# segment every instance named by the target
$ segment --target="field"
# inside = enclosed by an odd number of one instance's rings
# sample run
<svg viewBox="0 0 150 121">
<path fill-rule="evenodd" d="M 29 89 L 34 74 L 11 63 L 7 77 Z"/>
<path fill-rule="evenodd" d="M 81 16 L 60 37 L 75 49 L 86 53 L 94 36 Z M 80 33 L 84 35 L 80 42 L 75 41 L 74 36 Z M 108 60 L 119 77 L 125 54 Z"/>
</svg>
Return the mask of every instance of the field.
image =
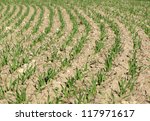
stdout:
<svg viewBox="0 0 150 121">
<path fill-rule="evenodd" d="M 0 103 L 7 104 L 33 103 L 60 104 L 68 103 L 71 104 L 85 104 L 89 103 L 104 104 L 112 104 L 117 103 L 121 104 L 150 103 L 150 0 L 0 0 Z"/>
</svg>

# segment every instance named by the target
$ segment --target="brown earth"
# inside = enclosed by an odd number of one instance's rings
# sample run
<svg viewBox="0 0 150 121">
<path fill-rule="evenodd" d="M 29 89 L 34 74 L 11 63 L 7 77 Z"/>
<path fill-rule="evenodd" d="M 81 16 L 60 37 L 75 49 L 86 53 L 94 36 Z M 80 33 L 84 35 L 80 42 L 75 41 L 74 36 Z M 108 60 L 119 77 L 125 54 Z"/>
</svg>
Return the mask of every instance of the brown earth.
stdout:
<svg viewBox="0 0 150 121">
<path fill-rule="evenodd" d="M 38 22 L 41 10 L 36 5 L 37 13 L 34 20 L 31 22 L 31 26 L 21 34 L 19 34 L 24 26 L 28 23 L 34 12 L 34 8 L 30 5 L 30 11 L 23 21 L 20 26 L 15 29 L 14 30 L 15 24 L 20 19 L 15 17 L 19 11 L 19 7 L 18 6 L 13 16 L 8 19 L 14 18 L 15 22 L 5 27 L 4 33 L 8 32 L 11 28 L 13 31 L 6 36 L 0 44 L 0 52 L 6 48 L 6 44 L 13 49 L 16 45 L 15 44 L 19 42 L 25 51 L 24 55 L 25 54 L 30 57 L 30 61 L 27 63 L 25 63 L 18 68 L 12 73 L 10 73 L 10 66 L 12 58 L 10 54 L 8 64 L 7 64 L 0 68 L 0 87 L 2 87 L 5 93 L 3 98 L 1 100 L 1 92 L 0 95 L 0 103 L 16 103 L 16 90 L 9 90 L 9 86 L 10 82 L 18 78 L 18 76 L 23 75 L 26 70 L 30 67 L 36 67 L 35 73 L 33 74 L 26 80 L 24 85 L 18 84 L 18 91 L 26 87 L 26 96 L 27 100 L 21 103 L 47 103 L 49 95 L 52 101 L 62 95 L 62 85 L 64 88 L 68 78 L 74 76 L 77 68 L 82 70 L 87 63 L 87 69 L 82 76 L 84 76 L 82 80 L 77 80 L 75 84 L 76 84 L 77 90 L 79 89 L 83 90 L 90 87 L 91 81 L 96 75 L 98 72 L 105 68 L 105 60 L 115 41 L 116 36 L 113 30 L 110 25 L 103 20 L 100 20 L 99 23 L 104 24 L 106 31 L 106 37 L 104 42 L 104 46 L 99 53 L 95 53 L 95 43 L 99 40 L 101 36 L 101 32 L 99 27 L 97 23 L 82 9 L 84 8 L 75 7 L 71 11 L 72 15 L 76 18 L 76 22 L 78 23 L 78 29 L 77 33 L 73 36 L 71 44 L 66 46 L 66 49 L 62 51 L 60 48 L 65 42 L 73 30 L 73 23 L 65 7 L 55 5 L 51 6 L 54 11 L 53 26 L 52 24 L 51 32 L 46 35 L 43 41 L 38 42 L 30 48 L 32 41 L 36 39 L 38 36 L 43 34 L 45 29 L 50 22 L 49 18 L 50 12 L 47 7 L 43 5 L 44 11 L 42 21 L 40 24 L 38 32 L 34 34 L 32 34 L 33 29 Z M 128 79 L 129 75 L 129 61 L 132 57 L 133 53 L 133 39 L 132 37 L 135 33 L 130 32 L 125 24 L 121 20 L 111 16 L 109 12 L 114 10 L 112 7 L 110 11 L 105 12 L 98 6 L 93 9 L 106 18 L 107 18 L 115 23 L 119 29 L 120 33 L 121 43 L 121 50 L 113 61 L 112 69 L 108 72 L 106 72 L 106 80 L 100 85 L 96 85 L 96 93 L 90 103 L 150 103 L 150 38 L 146 34 L 140 27 L 136 27 L 137 35 L 141 43 L 141 48 L 137 50 L 137 55 L 136 57 L 138 66 L 137 77 L 135 86 L 134 90 L 126 95 L 121 97 L 118 95 L 120 90 L 118 83 L 123 79 Z M 87 28 L 86 27 L 77 14 L 74 10 L 75 8 L 81 16 L 85 18 L 91 28 L 91 29 L 86 37 L 86 41 L 80 53 L 70 60 L 71 65 L 66 67 L 61 66 L 63 60 L 70 57 L 70 53 L 72 50 L 82 37 L 86 35 L 85 33 Z M 41 91 L 37 91 L 37 87 L 39 78 L 39 75 L 43 75 L 50 68 L 57 70 L 57 74 Z M 61 30 L 61 26 L 62 22 L 59 18 L 58 12 L 58 8 L 61 10 L 64 22 L 65 22 L 65 27 Z M 63 99 L 63 103 L 75 103 L 76 97 L 73 96 L 68 99 Z M 51 61 L 51 56 L 56 49 L 58 58 Z M 2 15 L 7 8 L 4 4 L 4 9 L 0 13 L 1 22 L 6 17 Z M 27 9 L 23 4 L 23 11 L 20 16 L 24 14 Z M 61 36 L 57 38 L 57 32 L 60 30 L 61 32 Z M 32 50 L 37 53 L 35 56 L 32 52 Z M 11 9 L 8 13 L 12 11 L 13 7 L 11 5 Z M 4 25 L 9 20 L 7 20 L 2 24 Z M 57 96 L 55 91 L 57 88 Z M 90 10 L 92 7 L 88 10 L 93 14 Z M 27 37 L 31 35 L 30 39 Z M 19 59 L 24 57 L 22 55 Z M 136 22 L 141 19 L 140 17 Z M 134 15 L 134 19 L 136 18 Z"/>
</svg>

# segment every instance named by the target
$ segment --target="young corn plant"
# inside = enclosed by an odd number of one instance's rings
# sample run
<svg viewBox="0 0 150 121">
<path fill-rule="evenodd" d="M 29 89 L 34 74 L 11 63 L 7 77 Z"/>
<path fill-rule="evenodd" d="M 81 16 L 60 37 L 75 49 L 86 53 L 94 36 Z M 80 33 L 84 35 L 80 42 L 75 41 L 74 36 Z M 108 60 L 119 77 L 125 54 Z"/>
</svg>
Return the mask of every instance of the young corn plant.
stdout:
<svg viewBox="0 0 150 121">
<path fill-rule="evenodd" d="M 120 97 L 124 95 L 128 90 L 128 81 L 126 80 L 122 80 L 119 82 L 118 83 L 120 91 L 119 94 Z"/>
<path fill-rule="evenodd" d="M 61 68 L 67 67 L 71 65 L 70 60 L 67 58 L 65 58 L 61 63 Z"/>
<path fill-rule="evenodd" d="M 93 99 L 97 91 L 96 89 L 97 85 L 96 87 L 97 83 L 97 80 L 93 79 L 91 84 L 86 90 L 86 96 L 87 94 L 86 98 L 87 102 L 90 102 L 91 99 Z"/>
<path fill-rule="evenodd" d="M 58 59 L 58 50 L 55 48 L 54 48 L 52 53 L 51 56 L 50 61 L 53 62 L 55 62 L 53 61 Z"/>
<path fill-rule="evenodd" d="M 104 41 L 106 37 L 105 27 L 104 24 L 101 24 L 99 25 L 101 33 L 100 38 L 100 40 L 96 41 L 95 44 L 96 45 L 95 48 L 95 53 L 97 53 L 101 51 L 101 50 L 104 46 Z"/>
<path fill-rule="evenodd" d="M 108 55 L 108 56 L 105 61 L 105 69 L 107 73 L 112 67 L 112 63 L 113 59 L 111 55 Z"/>
<path fill-rule="evenodd" d="M 83 73 L 81 69 L 76 68 L 75 80 L 81 80 L 83 77 Z"/>
<path fill-rule="evenodd" d="M 83 47 L 86 40 L 86 36 L 83 36 L 78 42 L 75 46 L 75 48 L 74 46 L 70 53 L 70 58 L 73 59 L 76 55 L 80 53 Z"/>
<path fill-rule="evenodd" d="M 9 82 L 8 90 L 9 90 L 13 91 L 18 89 L 19 84 L 19 80 L 18 79 L 12 80 L 12 78 Z"/>
<path fill-rule="evenodd" d="M 4 67 L 3 66 L 8 64 L 8 54 L 4 52 L 2 56 L 1 54 L 0 63 L 0 67 Z"/>
<path fill-rule="evenodd" d="M 49 83 L 51 79 L 53 79 L 57 73 L 57 71 L 53 69 L 49 68 L 47 72 L 46 72 L 42 75 L 39 76 L 38 81 L 37 89 L 40 91 L 45 87 L 45 85 Z"/>
<path fill-rule="evenodd" d="M 106 76 L 104 72 L 105 71 L 99 71 L 96 76 L 97 76 L 96 80 L 98 85 L 100 85 L 105 81 L 106 77 Z"/>
<path fill-rule="evenodd" d="M 26 89 L 27 88 L 24 88 L 20 90 L 16 90 L 16 104 L 26 103 L 27 102 Z"/>
<path fill-rule="evenodd" d="M 83 72 L 84 70 L 84 72 L 88 70 L 88 64 L 87 62 L 84 66 Z"/>
<path fill-rule="evenodd" d="M 84 104 L 88 101 L 87 100 L 86 92 L 83 90 L 81 88 L 77 94 L 76 92 L 75 99 L 74 103 L 77 104 Z"/>
<path fill-rule="evenodd" d="M 52 99 L 51 101 L 50 95 L 48 95 L 47 100 L 48 101 L 44 104 L 53 104 Z"/>
<path fill-rule="evenodd" d="M 53 102 L 56 104 L 60 104 L 62 101 L 62 97 L 60 95 L 59 97 L 58 88 L 56 88 L 53 90 L 55 94 L 55 98 Z"/>
<path fill-rule="evenodd" d="M 11 50 L 9 45 L 7 44 L 6 43 L 4 50 L 1 50 L 0 53 L 0 67 L 4 67 L 3 66 L 8 64 L 10 54 L 9 53 Z"/>
<path fill-rule="evenodd" d="M 5 96 L 5 92 L 2 86 L 0 86 L 0 100 L 4 98 Z"/>
<path fill-rule="evenodd" d="M 10 67 L 9 72 L 12 73 L 19 67 L 21 66 L 21 64 L 18 60 L 18 58 L 13 58 L 12 62 L 13 63 L 9 65 Z"/>
<path fill-rule="evenodd" d="M 72 97 L 75 91 L 75 85 L 74 85 L 76 81 L 74 77 L 70 77 L 69 79 L 68 77 L 66 84 L 65 82 L 65 86 L 62 86 L 61 84 L 62 90 L 61 91 L 63 95 L 63 98 L 69 98 L 71 95 Z"/>
<path fill-rule="evenodd" d="M 22 48 L 21 43 L 20 45 L 19 43 L 15 45 L 12 49 L 11 54 L 12 58 L 12 62 L 10 64 L 10 73 L 14 72 L 16 69 L 22 65 L 22 61 L 21 63 L 18 58 L 24 53 L 23 46 Z"/>
<path fill-rule="evenodd" d="M 129 74 L 130 74 L 132 79 L 134 79 L 137 74 L 137 71 L 138 67 L 137 66 L 136 53 L 134 53 L 132 58 L 130 59 L 129 64 Z"/>
<path fill-rule="evenodd" d="M 76 68 L 76 72 L 74 76 L 72 77 L 67 78 L 67 81 L 64 86 L 62 85 L 61 84 L 62 90 L 61 88 L 62 98 L 62 102 L 63 100 L 64 98 L 65 100 L 73 97 L 77 95 L 78 95 L 77 89 L 76 84 L 75 86 L 77 79 L 78 81 L 82 80 L 83 76 L 83 73 L 81 69 Z"/>
<path fill-rule="evenodd" d="M 26 80 L 30 78 L 35 72 L 36 71 L 36 67 L 31 67 L 33 66 L 29 67 L 25 72 L 22 73 L 24 74 L 19 75 L 18 79 L 21 81 L 22 85 L 24 85 Z"/>
</svg>

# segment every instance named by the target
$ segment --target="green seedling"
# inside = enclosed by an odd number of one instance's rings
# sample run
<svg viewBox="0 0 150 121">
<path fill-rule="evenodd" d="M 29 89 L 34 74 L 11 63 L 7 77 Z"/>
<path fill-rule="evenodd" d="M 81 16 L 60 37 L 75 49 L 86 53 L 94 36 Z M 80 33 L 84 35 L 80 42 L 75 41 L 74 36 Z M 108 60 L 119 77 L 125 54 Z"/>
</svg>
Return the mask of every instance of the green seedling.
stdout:
<svg viewBox="0 0 150 121">
<path fill-rule="evenodd" d="M 3 66 L 8 64 L 8 54 L 7 53 L 3 53 L 2 58 L 1 56 L 0 67 L 4 67 Z"/>
<path fill-rule="evenodd" d="M 16 92 L 16 103 L 18 104 L 25 103 L 27 99 L 26 94 L 26 88 L 22 88 L 24 89 L 18 91 L 17 89 Z"/>
<path fill-rule="evenodd" d="M 18 78 L 22 83 L 22 85 L 26 83 L 24 82 L 32 76 L 30 75 L 33 75 L 35 73 L 36 67 L 31 67 L 33 66 L 29 67 L 24 73 L 23 71 L 23 75 L 22 73 Z"/>
<path fill-rule="evenodd" d="M 131 75 L 132 79 L 137 75 L 137 71 L 138 67 L 137 66 L 136 53 L 134 53 L 133 57 L 129 62 L 129 74 Z"/>
<path fill-rule="evenodd" d="M 57 104 L 61 103 L 62 99 L 62 97 L 61 96 L 57 96 L 59 95 L 58 90 L 58 88 L 56 88 L 54 89 L 55 97 L 55 104 Z"/>
<path fill-rule="evenodd" d="M 89 88 L 88 86 L 87 93 L 87 101 L 88 101 L 93 98 L 97 91 L 96 92 L 96 88 L 97 80 L 93 79 L 91 84 Z"/>
<path fill-rule="evenodd" d="M 62 67 L 67 67 L 71 65 L 70 60 L 67 58 L 65 58 L 61 63 L 61 67 L 64 68 Z"/>
<path fill-rule="evenodd" d="M 80 80 L 84 77 L 83 76 L 82 70 L 81 70 L 77 68 L 76 69 L 75 80 Z"/>
<path fill-rule="evenodd" d="M 108 55 L 107 59 L 105 61 L 105 69 L 107 73 L 112 67 L 112 63 L 113 59 L 111 55 Z"/>
<path fill-rule="evenodd" d="M 103 47 L 104 47 L 104 43 L 101 41 L 96 41 L 95 44 L 96 45 L 95 48 L 95 53 L 96 53 L 100 52 Z"/>
<path fill-rule="evenodd" d="M 50 95 L 48 95 L 46 104 L 53 104 L 53 102 L 51 100 Z"/>
<path fill-rule="evenodd" d="M 58 51 L 59 50 L 55 49 L 54 50 L 52 53 L 50 61 L 53 62 L 54 62 L 54 60 L 58 59 Z"/>
<path fill-rule="evenodd" d="M 122 81 L 118 82 L 119 88 L 120 89 L 119 96 L 120 96 L 124 95 L 127 91 L 128 87 L 128 84 L 127 80 L 120 80 Z"/>
<path fill-rule="evenodd" d="M 9 85 L 8 90 L 14 91 L 12 90 L 18 89 L 19 81 L 20 80 L 16 79 L 13 81 L 12 78 L 9 82 Z"/>
<path fill-rule="evenodd" d="M 50 80 L 54 78 L 57 73 L 56 70 L 50 68 L 49 70 L 48 68 L 48 71 L 44 73 L 44 74 L 39 76 L 38 81 L 38 85 L 37 89 L 40 90 L 44 88 L 46 84 L 47 84 L 51 81 Z"/>
<path fill-rule="evenodd" d="M 0 99 L 3 99 L 5 95 L 5 92 L 2 86 L 0 86 Z"/>
<path fill-rule="evenodd" d="M 100 70 L 97 74 L 97 79 L 96 80 L 98 85 L 101 85 L 103 81 L 104 82 L 106 78 L 105 75 L 105 74 L 102 70 L 100 73 Z"/>
</svg>

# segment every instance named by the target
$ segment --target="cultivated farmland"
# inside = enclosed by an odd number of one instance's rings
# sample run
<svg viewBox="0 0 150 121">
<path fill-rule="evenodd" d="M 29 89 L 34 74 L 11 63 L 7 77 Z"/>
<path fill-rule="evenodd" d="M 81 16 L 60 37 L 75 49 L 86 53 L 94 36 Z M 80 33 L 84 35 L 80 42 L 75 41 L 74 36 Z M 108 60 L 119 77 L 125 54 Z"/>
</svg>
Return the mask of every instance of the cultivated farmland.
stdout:
<svg viewBox="0 0 150 121">
<path fill-rule="evenodd" d="M 53 103 L 75 103 L 79 104 L 84 103 L 124 103 L 150 103 L 150 0 L 0 0 L 0 103 L 44 103 L 48 104 Z"/>
</svg>

